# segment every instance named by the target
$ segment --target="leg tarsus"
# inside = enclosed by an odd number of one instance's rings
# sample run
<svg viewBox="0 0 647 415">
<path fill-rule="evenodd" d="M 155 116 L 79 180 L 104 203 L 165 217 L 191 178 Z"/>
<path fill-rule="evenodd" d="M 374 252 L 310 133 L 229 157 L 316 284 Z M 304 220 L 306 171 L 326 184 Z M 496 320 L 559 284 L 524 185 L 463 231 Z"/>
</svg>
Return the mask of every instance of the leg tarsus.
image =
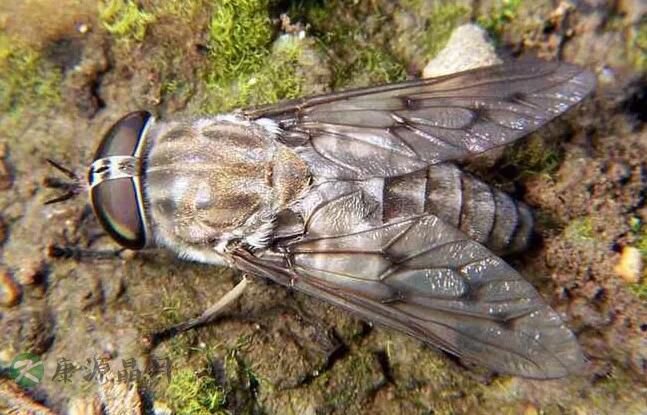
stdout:
<svg viewBox="0 0 647 415">
<path fill-rule="evenodd" d="M 63 258 L 79 260 L 96 260 L 120 258 L 125 249 L 109 250 L 98 250 L 84 249 L 72 246 L 51 244 L 47 248 L 47 255 L 52 258 Z"/>
</svg>

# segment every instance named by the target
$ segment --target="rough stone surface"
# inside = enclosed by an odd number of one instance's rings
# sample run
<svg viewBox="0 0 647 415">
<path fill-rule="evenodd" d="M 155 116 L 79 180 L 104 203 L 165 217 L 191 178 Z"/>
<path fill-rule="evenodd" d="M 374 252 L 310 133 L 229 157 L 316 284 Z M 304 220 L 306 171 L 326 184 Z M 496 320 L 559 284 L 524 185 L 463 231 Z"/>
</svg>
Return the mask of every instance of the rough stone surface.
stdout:
<svg viewBox="0 0 647 415">
<path fill-rule="evenodd" d="M 595 96 L 516 146 L 513 155 L 478 168 L 485 178 L 533 207 L 542 241 L 528 252 L 508 259 L 564 317 L 577 336 L 591 362 L 582 375 L 546 382 L 492 375 L 478 368 L 467 368 L 415 340 L 389 330 L 371 326 L 314 299 L 256 278 L 235 307 L 213 324 L 153 345 L 143 340 L 149 334 L 199 314 L 240 280 L 236 271 L 182 261 L 164 252 L 145 252 L 97 260 L 48 257 L 48 247 L 60 244 L 95 250 L 116 249 L 89 212 L 83 195 L 62 204 L 42 205 L 59 193 L 42 185 L 45 177 L 58 175 L 46 166 L 45 158 L 54 159 L 84 178 L 96 146 L 111 124 L 129 110 L 147 108 L 162 116 L 203 112 L 205 108 L 223 108 L 213 97 L 234 99 L 236 92 L 254 97 L 260 92 L 242 81 L 242 63 L 231 88 L 211 78 L 231 50 L 214 53 L 211 33 L 226 37 L 229 33 L 210 26 L 215 5 L 229 2 L 175 1 L 103 2 L 127 7 L 111 16 L 93 0 L 49 2 L 0 1 L 0 59 L 2 83 L 13 86 L 10 109 L 0 114 L 0 213 L 8 229 L 0 253 L 0 261 L 23 288 L 20 304 L 0 310 L 0 361 L 6 366 L 18 352 L 35 352 L 44 360 L 46 377 L 35 389 L 18 393 L 0 379 L 0 398 L 19 396 L 23 405 L 46 405 L 51 412 L 65 413 L 72 398 L 90 402 L 100 393 L 97 383 L 84 380 L 88 370 L 78 369 L 68 384 L 52 378 L 63 358 L 80 366 L 103 356 L 115 372 L 134 360 L 142 371 L 167 356 L 172 362 L 171 379 L 139 384 L 143 406 L 163 400 L 176 412 L 204 406 L 189 396 L 216 401 L 213 412 L 248 413 L 377 414 L 417 413 L 458 414 L 525 413 L 644 414 L 647 371 L 645 278 L 629 284 L 614 272 L 624 247 L 647 247 L 645 89 L 645 70 L 631 46 L 644 16 L 643 2 L 460 1 L 460 8 L 441 1 L 301 2 L 272 2 L 279 10 L 267 11 L 260 1 L 238 1 L 236 19 L 260 16 L 256 21 L 270 26 L 268 42 L 245 50 L 244 64 L 257 48 L 273 59 L 253 63 L 257 82 L 280 76 L 282 84 L 261 83 L 263 90 L 277 88 L 269 100 L 348 87 L 417 77 L 442 46 L 428 43 L 449 38 L 452 26 L 473 19 L 487 26 L 502 57 L 527 54 L 577 63 L 593 70 L 600 78 Z M 273 51 L 272 46 L 281 35 L 281 13 L 288 13 L 292 26 L 305 31 L 305 38 Z M 7 64 L 7 43 L 30 49 Z M 259 37 L 247 36 L 236 39 L 237 48 Z M 270 65 L 287 56 L 288 65 Z M 238 24 L 236 33 L 251 30 Z"/>
</svg>

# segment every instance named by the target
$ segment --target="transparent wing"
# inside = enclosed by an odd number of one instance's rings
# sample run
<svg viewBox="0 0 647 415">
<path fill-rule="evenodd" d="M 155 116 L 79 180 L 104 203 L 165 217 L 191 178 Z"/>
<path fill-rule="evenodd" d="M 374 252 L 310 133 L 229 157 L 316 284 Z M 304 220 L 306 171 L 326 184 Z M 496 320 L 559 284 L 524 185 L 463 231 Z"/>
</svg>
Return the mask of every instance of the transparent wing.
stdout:
<svg viewBox="0 0 647 415">
<path fill-rule="evenodd" d="M 513 141 L 537 129 L 581 100 L 593 89 L 596 80 L 591 72 L 571 64 L 533 60 L 525 60 L 458 73 L 447 76 L 354 90 L 282 103 L 277 105 L 248 110 L 244 112 L 250 119 L 269 118 L 278 122 L 282 130 L 281 140 L 298 151 L 316 175 L 325 177 L 348 178 L 390 177 L 411 172 L 442 161 L 461 159 Z"/>
<path fill-rule="evenodd" d="M 501 259 L 464 234 L 433 215 L 417 216 L 376 226 L 372 225 L 370 204 L 364 202 L 362 192 L 343 192 L 340 196 L 307 215 L 302 236 L 290 242 L 276 242 L 272 250 L 259 257 L 243 252 L 233 254 L 233 263 L 243 271 L 270 278 L 351 311 L 366 319 L 399 330 L 470 361 L 479 363 L 499 372 L 535 378 L 557 378 L 577 371 L 585 361 L 575 338 L 558 315 L 542 299 L 536 290 Z"/>
</svg>

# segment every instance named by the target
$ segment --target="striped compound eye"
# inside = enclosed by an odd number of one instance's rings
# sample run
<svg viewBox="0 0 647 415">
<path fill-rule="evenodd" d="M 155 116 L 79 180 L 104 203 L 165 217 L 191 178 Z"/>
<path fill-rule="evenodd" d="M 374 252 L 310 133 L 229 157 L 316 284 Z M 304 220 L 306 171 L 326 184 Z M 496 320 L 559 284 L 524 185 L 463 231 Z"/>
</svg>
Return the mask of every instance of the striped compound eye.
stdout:
<svg viewBox="0 0 647 415">
<path fill-rule="evenodd" d="M 114 124 L 101 141 L 89 171 L 88 179 L 90 188 L 90 201 L 96 216 L 103 227 L 112 238 L 121 245 L 130 249 L 142 249 L 146 244 L 146 228 L 143 208 L 142 187 L 140 178 L 141 164 L 141 154 L 143 150 L 145 133 L 153 119 L 150 113 L 143 111 L 128 114 Z"/>
</svg>

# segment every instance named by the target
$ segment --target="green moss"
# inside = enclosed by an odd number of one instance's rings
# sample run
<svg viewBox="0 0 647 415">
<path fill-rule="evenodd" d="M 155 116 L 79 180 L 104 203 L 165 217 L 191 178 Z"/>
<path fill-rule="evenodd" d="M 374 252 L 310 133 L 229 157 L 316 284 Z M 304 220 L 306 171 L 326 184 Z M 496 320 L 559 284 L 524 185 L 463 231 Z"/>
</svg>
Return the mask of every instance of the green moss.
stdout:
<svg viewBox="0 0 647 415">
<path fill-rule="evenodd" d="M 647 224 L 642 224 L 639 218 L 633 217 L 630 221 L 631 230 L 635 235 L 635 246 L 639 251 L 643 260 L 643 264 L 647 264 Z M 647 269 L 643 269 L 642 282 L 633 283 L 628 286 L 629 290 L 643 301 L 647 301 Z"/>
<path fill-rule="evenodd" d="M 358 350 L 349 355 L 337 364 L 334 369 L 316 378 L 315 383 L 322 390 L 326 407 L 340 413 L 356 413 L 362 409 L 360 405 L 382 384 L 384 384 L 385 380 L 375 357 L 372 353 Z"/>
<path fill-rule="evenodd" d="M 504 31 L 506 25 L 513 21 L 517 15 L 517 11 L 523 0 L 498 0 L 495 6 L 489 15 L 479 17 L 476 21 L 496 39 L 499 39 Z"/>
<path fill-rule="evenodd" d="M 351 86 L 390 82 L 405 78 L 404 67 L 388 51 L 367 43 L 360 24 L 331 19 L 337 2 L 322 4 L 301 3 L 303 10 L 290 12 L 290 16 L 304 16 L 304 20 L 317 26 L 311 33 L 319 35 L 316 42 L 313 37 L 302 38 L 296 35 L 284 35 L 274 41 L 274 29 L 269 12 L 270 5 L 268 0 L 239 0 L 220 2 L 215 6 L 209 25 L 209 63 L 202 72 L 205 80 L 207 98 L 201 108 L 205 112 L 219 112 L 242 106 L 269 103 L 314 93 Z M 322 57 L 325 52 L 332 58 L 326 62 Z M 327 63 L 332 64 L 329 71 Z"/>
<path fill-rule="evenodd" d="M 175 355 L 172 351 L 166 354 L 174 362 L 180 362 L 184 368 L 173 371 L 168 387 L 162 386 L 158 390 L 162 399 L 171 403 L 176 414 L 201 414 L 214 413 L 219 414 L 230 413 L 229 410 L 239 413 L 257 413 L 262 412 L 256 398 L 261 380 L 246 359 L 245 354 L 251 343 L 249 337 L 241 336 L 232 347 L 227 347 L 217 343 L 212 343 L 208 346 L 193 347 L 194 342 L 184 342 L 184 352 L 183 356 Z M 201 368 L 196 370 L 190 368 Z"/>
<path fill-rule="evenodd" d="M 642 223 L 639 217 L 633 216 L 634 217 L 630 217 L 629 222 L 630 231 L 635 234 L 637 234 L 640 232 Z"/>
<path fill-rule="evenodd" d="M 579 218 L 572 221 L 567 225 L 564 231 L 566 238 L 574 242 L 581 242 L 590 241 L 594 239 L 594 233 L 592 219 L 589 217 L 582 217 L 584 218 Z"/>
<path fill-rule="evenodd" d="M 250 105 L 264 104 L 344 87 L 390 82 L 406 78 L 404 67 L 388 50 L 365 42 L 367 36 L 356 21 L 332 25 L 332 32 L 312 30 L 313 36 L 284 35 L 275 40 L 277 25 L 271 20 L 270 11 L 272 5 L 269 0 L 227 0 L 212 3 L 210 16 L 206 27 L 209 37 L 205 45 L 207 60 L 197 72 L 204 90 L 198 91 L 197 110 L 206 113 L 216 113 Z M 175 59 L 160 53 L 159 77 L 161 81 L 160 96 L 177 95 L 182 96 L 191 94 L 191 81 L 173 72 L 174 64 L 168 64 Z M 336 19 L 330 19 L 332 6 L 307 3 L 307 10 L 302 13 L 326 21 L 327 26 Z M 169 7 L 152 10 L 160 22 L 168 20 L 163 16 L 193 13 L 194 7 L 182 8 Z M 329 60 L 323 59 L 324 52 L 334 56 Z"/>
<path fill-rule="evenodd" d="M 636 247 L 640 252 L 643 260 L 647 261 L 647 224 L 642 224 L 639 218 L 632 218 L 633 220 L 631 224 L 632 230 L 636 235 Z"/>
<path fill-rule="evenodd" d="M 128 44 L 132 42 L 140 42 L 144 39 L 148 25 L 155 21 L 155 15 L 144 11 L 133 1 L 125 0 L 105 0 L 100 2 L 98 7 L 99 15 L 99 20 L 104 28 L 115 37 L 118 42 L 122 42 Z"/>
<path fill-rule="evenodd" d="M 643 276 L 643 282 L 641 283 L 633 283 L 628 285 L 628 289 L 642 301 L 647 301 L 647 281 Z"/>
<path fill-rule="evenodd" d="M 213 76 L 221 78 L 230 78 L 242 71 L 248 72 L 260 69 L 267 54 L 272 39 L 273 31 L 270 19 L 267 0 L 223 0 L 215 3 L 209 27 L 209 52 L 212 57 L 212 64 L 211 69 Z"/>
<path fill-rule="evenodd" d="M 339 89 L 352 86 L 363 86 L 374 84 L 388 83 L 405 79 L 406 73 L 403 65 L 397 61 L 395 57 L 387 51 L 375 46 L 369 45 L 365 47 L 358 47 L 354 52 L 351 61 L 336 64 L 334 68 L 334 81 L 332 85 L 332 89 Z"/>
<path fill-rule="evenodd" d="M 453 30 L 460 24 L 466 22 L 471 11 L 470 8 L 452 2 L 440 3 L 435 7 L 428 19 L 424 33 L 420 40 L 424 46 L 425 57 L 429 59 L 433 58 L 446 44 Z"/>
<path fill-rule="evenodd" d="M 162 316 L 163 316 L 165 325 L 173 325 L 181 322 L 183 318 L 181 314 L 182 306 L 182 300 L 171 295 L 164 289 Z"/>
<path fill-rule="evenodd" d="M 643 18 L 641 22 L 633 32 L 629 39 L 628 45 L 629 57 L 638 71 L 647 71 L 647 18 Z"/>
<path fill-rule="evenodd" d="M 219 112 L 246 105 L 274 102 L 280 99 L 298 96 L 301 84 L 296 75 L 295 67 L 300 53 L 299 44 L 290 44 L 272 53 L 272 43 L 274 30 L 269 13 L 269 2 L 265 0 L 228 0 L 215 3 L 209 26 L 209 37 L 208 48 L 209 62 L 203 70 L 208 99 L 202 106 L 204 112 Z"/>
<path fill-rule="evenodd" d="M 631 381 L 625 372 L 614 366 L 609 374 L 599 380 L 596 385 L 599 390 L 596 397 L 592 397 L 597 407 L 603 408 L 607 406 L 605 401 L 608 401 L 610 397 L 617 397 L 623 393 L 627 388 Z"/>
<path fill-rule="evenodd" d="M 378 5 L 365 2 L 353 2 L 339 0 L 324 2 L 295 2 L 288 13 L 294 20 L 306 23 L 311 27 L 312 34 L 316 36 L 322 49 L 329 58 L 332 72 L 330 87 L 335 90 L 347 88 L 392 82 L 405 79 L 406 75 L 405 67 L 385 45 L 394 35 L 384 31 L 390 26 L 387 21 L 389 17 L 384 14 Z"/>
<path fill-rule="evenodd" d="M 207 112 L 218 112 L 237 107 L 277 102 L 282 99 L 294 98 L 300 96 L 306 81 L 306 72 L 302 70 L 304 65 L 309 65 L 304 61 L 305 45 L 306 41 L 287 35 L 276 44 L 272 51 L 262 58 L 260 64 L 256 63 L 254 57 L 244 61 L 245 70 L 241 69 L 241 73 L 216 76 L 217 72 L 207 74 L 207 86 L 210 98 L 203 106 L 203 110 Z"/>
<path fill-rule="evenodd" d="M 225 414 L 229 412 L 225 410 L 226 394 L 223 388 L 217 383 L 215 379 L 207 375 L 195 373 L 193 370 L 187 368 L 178 370 L 172 374 L 171 382 L 166 390 L 166 396 L 174 409 L 174 413 L 178 415 L 192 415 Z"/>
<path fill-rule="evenodd" d="M 262 103 L 276 102 L 280 99 L 290 98 L 294 98 L 300 95 L 302 84 L 302 79 L 297 73 L 296 69 L 299 63 L 302 51 L 301 41 L 291 36 L 286 36 L 284 41 L 276 48 L 272 54 L 266 61 L 262 68 L 254 73 L 246 82 L 241 84 L 239 99 L 241 103 L 257 104 Z"/>
<path fill-rule="evenodd" d="M 62 77 L 60 70 L 43 58 L 40 52 L 27 46 L 19 39 L 0 32 L 0 110 L 4 113 L 10 112 L 17 116 L 25 106 L 41 108 L 53 107 L 61 101 L 61 93 L 60 88 Z"/>
<path fill-rule="evenodd" d="M 227 388 L 227 403 L 239 413 L 259 413 L 263 412 L 257 400 L 258 391 L 261 384 L 261 379 L 245 356 L 245 354 L 251 345 L 251 339 L 246 336 L 240 336 L 235 345 L 228 350 L 224 362 L 224 371 Z"/>
<path fill-rule="evenodd" d="M 528 139 L 519 142 L 505 148 L 501 164 L 503 169 L 514 169 L 515 173 L 516 179 L 539 175 L 550 175 L 555 172 L 561 163 L 563 157 L 563 153 L 559 142 L 555 140 L 547 140 L 540 136 L 534 135 Z"/>
</svg>

